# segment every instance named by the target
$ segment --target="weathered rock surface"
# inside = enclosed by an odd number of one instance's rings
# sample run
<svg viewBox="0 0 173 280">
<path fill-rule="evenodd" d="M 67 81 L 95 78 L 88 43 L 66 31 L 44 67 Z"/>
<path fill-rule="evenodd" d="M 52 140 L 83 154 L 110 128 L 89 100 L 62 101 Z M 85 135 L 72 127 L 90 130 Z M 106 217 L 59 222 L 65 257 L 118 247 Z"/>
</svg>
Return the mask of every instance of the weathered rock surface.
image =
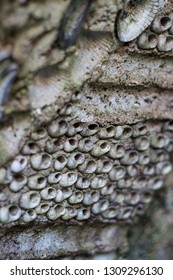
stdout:
<svg viewBox="0 0 173 280">
<path fill-rule="evenodd" d="M 129 43 L 121 43 L 114 32 L 114 23 L 118 10 L 123 6 L 122 1 L 104 0 L 94 1 L 78 38 L 76 45 L 64 50 L 55 45 L 61 20 L 71 1 L 21 1 L 15 0 L 12 5 L 10 1 L 1 1 L 0 18 L 1 27 L 0 34 L 0 166 L 0 243 L 1 259 L 49 259 L 68 258 L 117 259 L 121 258 L 134 259 L 172 259 L 173 191 L 172 173 L 168 175 L 172 167 L 172 153 L 173 85 L 172 81 L 173 67 L 172 55 L 173 51 L 172 12 L 173 8 L 170 0 L 160 7 L 153 22 L 139 37 Z M 122 156 L 114 155 L 115 149 L 110 148 L 118 144 L 126 151 Z M 93 188 L 93 183 L 100 175 L 106 177 L 106 185 L 99 187 L 100 181 Z M 79 187 L 81 176 L 89 181 L 89 187 Z M 90 141 L 95 146 L 85 152 L 84 140 Z M 7 74 L 16 71 L 17 77 L 13 85 Z M 82 152 L 84 160 L 78 164 L 79 157 L 72 158 L 76 152 Z M 3 84 L 10 85 L 11 91 L 8 98 L 4 88 Z M 133 166 L 138 172 L 132 175 L 126 171 Z M 148 128 L 145 133 L 137 129 L 141 125 Z M 67 182 L 68 171 L 72 176 L 72 183 Z M 103 152 L 106 146 L 97 146 L 104 141 L 109 149 Z M 51 181 L 55 172 L 57 173 L 56 182 Z M 129 151 L 135 151 L 129 162 Z M 88 200 L 88 195 L 95 191 L 93 198 Z M 81 131 L 79 126 L 74 126 L 75 121 L 82 126 Z M 66 198 L 59 199 L 62 194 Z M 99 203 L 104 199 L 104 205 Z"/>
</svg>

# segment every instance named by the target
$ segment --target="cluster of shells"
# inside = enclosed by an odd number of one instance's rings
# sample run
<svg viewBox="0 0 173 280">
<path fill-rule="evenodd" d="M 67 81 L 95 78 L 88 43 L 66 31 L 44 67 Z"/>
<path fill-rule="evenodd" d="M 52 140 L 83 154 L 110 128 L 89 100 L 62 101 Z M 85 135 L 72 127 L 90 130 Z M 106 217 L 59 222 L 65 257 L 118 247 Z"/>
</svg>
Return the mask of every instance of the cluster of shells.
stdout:
<svg viewBox="0 0 173 280">
<path fill-rule="evenodd" d="M 66 221 L 71 219 L 79 221 L 91 220 L 112 221 L 130 221 L 137 215 L 143 214 L 155 191 L 161 188 L 164 183 L 164 176 L 170 172 L 172 168 L 170 153 L 173 149 L 173 125 L 172 121 L 156 122 L 149 122 L 119 126 L 113 125 L 103 126 L 99 123 L 89 122 L 83 122 L 74 115 L 77 109 L 76 100 L 64 106 L 57 114 L 56 118 L 51 121 L 47 126 L 38 128 L 31 132 L 21 149 L 20 154 L 6 166 L 0 169 L 0 226 L 7 225 L 27 223 L 37 219 L 55 221 L 59 219 Z"/>
<path fill-rule="evenodd" d="M 160 52 L 166 52 L 173 51 L 173 12 L 169 13 L 171 14 L 164 15 L 160 15 L 156 16 L 151 25 L 149 29 L 145 31 L 139 36 L 137 40 L 137 44 L 140 49 L 148 50 L 155 49 L 155 48 Z"/>
</svg>

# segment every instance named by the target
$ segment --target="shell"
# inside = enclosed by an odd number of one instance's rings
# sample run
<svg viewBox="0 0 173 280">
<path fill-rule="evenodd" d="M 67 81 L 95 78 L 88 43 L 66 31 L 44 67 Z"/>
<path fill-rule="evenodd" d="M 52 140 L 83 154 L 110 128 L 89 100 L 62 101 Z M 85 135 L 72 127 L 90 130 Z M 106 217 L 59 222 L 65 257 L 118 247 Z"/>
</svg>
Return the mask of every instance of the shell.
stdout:
<svg viewBox="0 0 173 280">
<path fill-rule="evenodd" d="M 160 34 L 158 38 L 158 40 L 157 49 L 162 52 L 164 52 L 173 51 L 173 36 L 168 34 L 167 32 Z"/>
<path fill-rule="evenodd" d="M 144 1 L 136 0 L 131 0 L 133 1 L 128 1 L 123 10 L 122 10 L 118 13 L 115 25 L 115 29 L 118 37 L 120 41 L 124 42 L 128 42 L 133 40 L 137 38 L 151 23 L 155 16 L 158 10 L 159 4 L 159 0 L 142 0 Z"/>
<path fill-rule="evenodd" d="M 15 221 L 19 219 L 21 215 L 21 209 L 17 206 L 19 205 L 10 205 L 2 207 L 0 209 L 0 222 L 4 223 L 3 224 Z"/>
<path fill-rule="evenodd" d="M 92 2 L 92 0 L 87 0 L 83 1 L 79 0 L 72 0 L 69 6 L 68 7 L 66 12 L 63 17 L 59 30 L 58 39 L 57 39 L 59 47 L 62 49 L 66 49 L 71 46 L 75 44 L 77 40 L 77 38 L 81 29 L 82 24 L 84 21 L 86 17 Z"/>
<path fill-rule="evenodd" d="M 151 27 L 152 31 L 158 34 L 162 33 L 163 32 L 168 30 L 172 25 L 172 21 L 171 17 L 167 16 L 158 16 L 160 17 L 156 17 L 153 22 Z"/>
<path fill-rule="evenodd" d="M 152 32 L 143 32 L 139 37 L 137 41 L 137 44 L 139 48 L 144 49 L 146 50 L 155 48 L 156 47 L 158 42 L 158 38 L 157 35 Z"/>
<path fill-rule="evenodd" d="M 16 174 L 19 174 L 20 173 L 26 168 L 27 164 L 27 158 L 22 156 L 18 156 L 18 158 L 17 156 L 13 162 L 12 161 L 11 167 L 11 171 Z"/>
</svg>

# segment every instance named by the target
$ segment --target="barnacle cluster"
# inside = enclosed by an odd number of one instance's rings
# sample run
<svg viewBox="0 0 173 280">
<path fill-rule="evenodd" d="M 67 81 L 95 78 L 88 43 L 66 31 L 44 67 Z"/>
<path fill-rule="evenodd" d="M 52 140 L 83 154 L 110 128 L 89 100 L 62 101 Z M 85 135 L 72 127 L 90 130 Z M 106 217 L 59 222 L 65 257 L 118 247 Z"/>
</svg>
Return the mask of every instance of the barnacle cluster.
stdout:
<svg viewBox="0 0 173 280">
<path fill-rule="evenodd" d="M 160 15 L 156 16 L 151 25 L 149 29 L 145 31 L 139 36 L 137 40 L 137 44 L 140 49 L 148 50 L 155 49 L 155 48 L 160 52 L 166 52 L 173 51 L 173 14 L 172 12 L 164 15 Z"/>
<path fill-rule="evenodd" d="M 112 221 L 122 221 L 129 222 L 137 215 L 143 214 L 155 191 L 159 189 L 164 185 L 164 178 L 172 169 L 170 158 L 170 153 L 173 149 L 173 121 L 150 121 L 138 123 L 131 125 L 103 125 L 99 123 L 81 120 L 76 94 L 70 102 L 57 112 L 57 116 L 46 125 L 33 130 L 22 145 L 20 152 L 13 161 L 0 169 L 0 225 L 4 226 L 27 223 L 37 219 L 41 221 L 49 220 L 54 221 L 61 220 L 66 221 L 71 219 L 79 221 L 91 220 Z"/>
</svg>

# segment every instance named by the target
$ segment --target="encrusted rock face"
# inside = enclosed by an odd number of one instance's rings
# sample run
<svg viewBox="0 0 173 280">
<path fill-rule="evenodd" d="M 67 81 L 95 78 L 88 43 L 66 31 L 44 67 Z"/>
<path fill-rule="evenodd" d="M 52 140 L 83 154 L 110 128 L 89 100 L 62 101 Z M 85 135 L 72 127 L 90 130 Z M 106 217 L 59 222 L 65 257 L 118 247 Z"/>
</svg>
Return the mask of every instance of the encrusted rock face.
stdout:
<svg viewBox="0 0 173 280">
<path fill-rule="evenodd" d="M 0 145 L 0 236 L 0 249 L 3 258 L 53 258 L 71 254 L 104 252 L 116 250 L 127 252 L 127 231 L 132 223 L 140 220 L 138 216 L 145 215 L 155 202 L 154 197 L 164 192 L 168 173 L 172 171 L 173 131 L 173 88 L 172 75 L 173 69 L 172 58 L 172 7 L 170 3 L 163 7 L 163 1 L 130 1 L 131 8 L 124 6 L 124 1 L 104 0 L 92 1 L 88 0 L 83 6 L 79 0 L 65 1 L 53 1 L 38 2 L 16 0 L 7 10 L 8 0 L 0 12 L 3 29 L 0 36 L 2 42 L 0 56 L 0 120 L 1 124 Z M 120 28 L 135 16 L 135 27 L 132 31 L 133 38 L 123 39 L 130 33 Z M 81 237 L 84 228 L 87 233 L 80 244 L 75 236 Z M 29 244 L 32 244 L 32 253 L 28 252 Z M 149 9 L 150 13 L 146 15 L 145 4 Z M 8 10 L 9 20 L 4 17 Z M 120 31 L 115 33 L 114 24 Z M 48 239 L 50 247 L 45 247 Z M 127 12 L 119 13 L 120 8 Z M 66 241 L 60 242 L 61 238 Z M 54 245 L 56 238 L 58 242 Z M 86 236 L 90 236 L 89 241 Z"/>
</svg>

